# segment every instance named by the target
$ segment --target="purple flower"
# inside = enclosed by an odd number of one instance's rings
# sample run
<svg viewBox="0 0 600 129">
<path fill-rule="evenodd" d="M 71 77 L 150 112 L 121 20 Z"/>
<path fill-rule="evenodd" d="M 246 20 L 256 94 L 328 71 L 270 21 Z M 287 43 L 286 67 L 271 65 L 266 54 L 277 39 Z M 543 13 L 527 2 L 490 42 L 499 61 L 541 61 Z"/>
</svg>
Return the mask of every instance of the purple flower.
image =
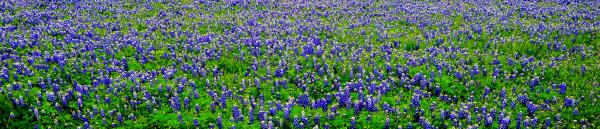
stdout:
<svg viewBox="0 0 600 129">
<path fill-rule="evenodd" d="M 61 107 L 59 103 L 55 103 L 55 109 L 59 111 L 60 113 L 62 111 Z"/>
<path fill-rule="evenodd" d="M 122 124 L 123 123 L 123 119 L 121 113 L 117 113 L 117 120 L 120 121 L 118 122 Z"/>
<path fill-rule="evenodd" d="M 130 120 L 135 120 L 135 118 L 136 118 L 134 114 L 130 114 L 129 116 Z"/>
<path fill-rule="evenodd" d="M 564 95 L 566 93 L 567 87 L 565 83 L 564 82 L 560 84 L 559 87 L 559 94 Z"/>
<path fill-rule="evenodd" d="M 564 106 L 566 107 L 570 107 L 574 105 L 574 100 L 568 97 L 567 96 L 564 100 Z"/>
<path fill-rule="evenodd" d="M 219 115 L 217 118 L 217 125 L 219 129 L 223 129 L 222 117 Z"/>
<path fill-rule="evenodd" d="M 195 104 L 195 112 L 196 114 L 200 113 L 200 108 L 199 104 Z"/>
<path fill-rule="evenodd" d="M 249 125 L 250 123 L 251 125 L 254 121 L 254 110 L 251 106 L 248 112 Z"/>
<path fill-rule="evenodd" d="M 297 115 L 295 115 L 293 120 L 293 124 L 295 127 L 299 127 L 300 125 L 299 124 L 299 120 Z"/>
<path fill-rule="evenodd" d="M 484 124 L 486 127 L 490 127 L 491 126 L 493 122 L 493 118 L 492 117 L 488 115 L 485 120 L 484 123 Z"/>
<path fill-rule="evenodd" d="M 530 115 L 534 115 L 534 114 L 538 108 L 538 106 L 537 106 L 531 102 L 530 101 L 527 105 L 527 110 Z"/>
<path fill-rule="evenodd" d="M 270 107 L 269 109 L 269 113 L 271 116 L 275 116 L 276 114 L 276 109 L 274 107 Z"/>
<path fill-rule="evenodd" d="M 386 117 L 384 128 L 385 129 L 389 129 L 390 125 L 390 118 L 388 117 Z"/>
<path fill-rule="evenodd" d="M 420 108 L 420 98 L 418 94 L 413 94 L 413 96 L 411 100 L 411 107 L 414 108 Z"/>
<path fill-rule="evenodd" d="M 584 74 L 586 73 L 587 69 L 586 65 L 584 63 L 581 67 L 581 73 Z"/>
<path fill-rule="evenodd" d="M 319 125 L 320 123 L 320 118 L 319 114 L 316 114 L 314 117 L 314 121 L 315 125 Z"/>
<path fill-rule="evenodd" d="M 221 107 L 225 109 L 226 108 L 227 108 L 226 104 L 226 100 L 227 98 L 225 93 L 222 93 L 221 95 L 221 99 L 219 100 L 221 104 Z"/>
<path fill-rule="evenodd" d="M 106 104 L 110 104 L 111 103 L 111 99 L 110 99 L 109 95 L 106 95 L 104 101 Z"/>
<path fill-rule="evenodd" d="M 309 43 L 303 46 L 303 55 L 310 55 L 314 53 L 314 49 L 312 44 Z"/>
<path fill-rule="evenodd" d="M 545 121 L 545 126 L 546 128 L 550 128 L 551 121 L 550 117 L 547 117 Z"/>
<path fill-rule="evenodd" d="M 54 103 L 56 99 L 55 96 L 54 92 L 47 92 L 46 95 L 46 97 L 48 100 L 49 101 L 53 103 Z"/>
<path fill-rule="evenodd" d="M 302 123 L 303 123 L 307 125 L 309 125 L 309 123 L 308 119 L 304 113 L 303 111 L 302 113 L 302 117 L 301 115 Z"/>
<path fill-rule="evenodd" d="M 190 99 L 187 97 L 185 97 L 184 100 L 184 107 L 189 110 L 190 109 L 189 102 L 190 104 Z"/>
<path fill-rule="evenodd" d="M 213 112 L 213 114 L 216 110 L 216 103 L 218 102 L 211 102 L 210 106 L 211 108 L 211 112 Z"/>
<path fill-rule="evenodd" d="M 152 110 L 152 104 L 150 100 L 147 100 L 146 103 L 146 107 L 148 112 L 151 112 Z"/>
<path fill-rule="evenodd" d="M 11 119 L 16 117 L 16 115 L 12 112 L 10 112 L 9 117 L 10 119 L 11 117 Z"/>
<path fill-rule="evenodd" d="M 356 129 L 356 121 L 354 115 L 352 118 L 351 116 L 350 123 L 350 128 L 352 129 Z"/>
<path fill-rule="evenodd" d="M 183 117 L 182 117 L 181 113 L 177 112 L 177 117 L 180 122 L 181 125 L 184 125 Z"/>
<path fill-rule="evenodd" d="M 82 99 L 78 98 L 77 103 L 79 110 L 82 110 L 83 108 L 83 103 Z"/>
<path fill-rule="evenodd" d="M 240 121 L 241 121 L 240 117 L 241 119 L 241 113 L 238 108 L 237 105 L 233 105 L 232 112 L 234 113 L 232 114 L 234 119 L 237 121 L 235 122 Z"/>
<path fill-rule="evenodd" d="M 518 114 L 516 126 L 516 129 L 520 129 L 521 127 L 521 125 L 523 122 L 522 118 L 523 114 L 520 110 L 520 112 Z"/>
<path fill-rule="evenodd" d="M 176 93 L 173 98 L 172 96 L 172 99 L 170 99 L 171 107 L 173 111 L 177 111 L 181 110 L 181 104 L 179 98 L 179 97 Z"/>
<path fill-rule="evenodd" d="M 539 80 L 538 77 L 534 77 L 529 83 L 530 87 L 530 91 L 534 91 L 536 86 L 540 85 L 539 84 Z"/>
<path fill-rule="evenodd" d="M 34 108 L 33 111 L 35 117 L 38 121 L 40 118 L 40 116 L 37 108 Z"/>
</svg>

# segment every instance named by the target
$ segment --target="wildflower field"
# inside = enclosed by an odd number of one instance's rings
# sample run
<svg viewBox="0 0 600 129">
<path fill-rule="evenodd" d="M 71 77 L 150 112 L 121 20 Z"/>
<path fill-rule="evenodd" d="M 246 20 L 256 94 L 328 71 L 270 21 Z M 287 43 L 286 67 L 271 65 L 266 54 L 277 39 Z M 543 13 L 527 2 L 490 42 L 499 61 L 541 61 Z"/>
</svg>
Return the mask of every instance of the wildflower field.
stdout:
<svg viewBox="0 0 600 129">
<path fill-rule="evenodd" d="M 203 128 L 220 129 L 247 128 L 276 129 L 364 129 L 417 129 L 476 128 L 531 129 L 600 128 L 600 52 L 600 2 L 593 0 L 553 0 L 531 1 L 495 0 L 388 0 L 113 0 L 1 0 L 0 6 L 0 128 L 83 128 Z"/>
</svg>

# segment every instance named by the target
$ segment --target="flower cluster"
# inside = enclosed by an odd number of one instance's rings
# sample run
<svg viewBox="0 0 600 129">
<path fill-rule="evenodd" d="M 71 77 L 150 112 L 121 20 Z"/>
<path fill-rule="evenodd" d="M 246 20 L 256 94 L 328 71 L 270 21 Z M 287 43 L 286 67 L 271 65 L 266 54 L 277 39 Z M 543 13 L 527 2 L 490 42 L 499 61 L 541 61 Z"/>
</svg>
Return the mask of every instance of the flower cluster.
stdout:
<svg viewBox="0 0 600 129">
<path fill-rule="evenodd" d="M 598 45 L 600 2 L 592 1 L 379 1 L 368 0 L 288 1 L 199 0 L 187 1 L 130 1 L 112 0 L 90 1 L 30 1 L 0 0 L 0 101 L 0 113 L 5 115 L 6 128 L 154 128 L 159 127 L 182 128 L 392 128 L 541 128 L 597 127 L 595 123 L 600 71 Z"/>
</svg>

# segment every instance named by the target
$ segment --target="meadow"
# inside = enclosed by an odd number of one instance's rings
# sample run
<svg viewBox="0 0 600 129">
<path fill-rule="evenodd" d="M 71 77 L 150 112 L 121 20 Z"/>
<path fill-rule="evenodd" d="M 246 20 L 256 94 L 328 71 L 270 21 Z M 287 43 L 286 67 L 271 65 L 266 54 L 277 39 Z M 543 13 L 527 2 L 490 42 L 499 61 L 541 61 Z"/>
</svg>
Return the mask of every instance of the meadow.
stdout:
<svg viewBox="0 0 600 129">
<path fill-rule="evenodd" d="M 0 6 L 0 128 L 84 128 L 191 128 L 232 129 L 236 128 L 287 129 L 391 128 L 406 129 L 485 128 L 518 129 L 557 128 L 600 128 L 600 109 L 597 101 L 600 97 L 600 2 L 559 0 L 535 1 L 485 0 L 428 0 L 424 1 L 400 0 L 328 0 L 324 1 L 284 0 L 95 0 L 90 1 L 2 0 Z"/>
</svg>

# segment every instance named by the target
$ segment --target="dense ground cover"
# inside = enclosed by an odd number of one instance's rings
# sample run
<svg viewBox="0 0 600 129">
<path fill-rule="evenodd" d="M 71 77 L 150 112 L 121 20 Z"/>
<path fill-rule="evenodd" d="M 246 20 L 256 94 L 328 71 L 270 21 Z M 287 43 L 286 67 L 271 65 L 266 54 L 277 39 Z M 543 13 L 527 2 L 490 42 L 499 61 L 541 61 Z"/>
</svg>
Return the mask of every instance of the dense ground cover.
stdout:
<svg viewBox="0 0 600 129">
<path fill-rule="evenodd" d="M 5 0 L 0 3 L 0 126 L 7 128 L 223 128 L 510 128 L 600 128 L 600 110 L 596 101 L 599 97 L 600 57 L 598 50 L 600 43 L 600 2 L 555 0 L 540 2 L 518 1 L 308 1 L 243 1 L 239 0 L 127 1 L 114 0 L 86 1 L 69 0 L 60 2 Z"/>
</svg>

